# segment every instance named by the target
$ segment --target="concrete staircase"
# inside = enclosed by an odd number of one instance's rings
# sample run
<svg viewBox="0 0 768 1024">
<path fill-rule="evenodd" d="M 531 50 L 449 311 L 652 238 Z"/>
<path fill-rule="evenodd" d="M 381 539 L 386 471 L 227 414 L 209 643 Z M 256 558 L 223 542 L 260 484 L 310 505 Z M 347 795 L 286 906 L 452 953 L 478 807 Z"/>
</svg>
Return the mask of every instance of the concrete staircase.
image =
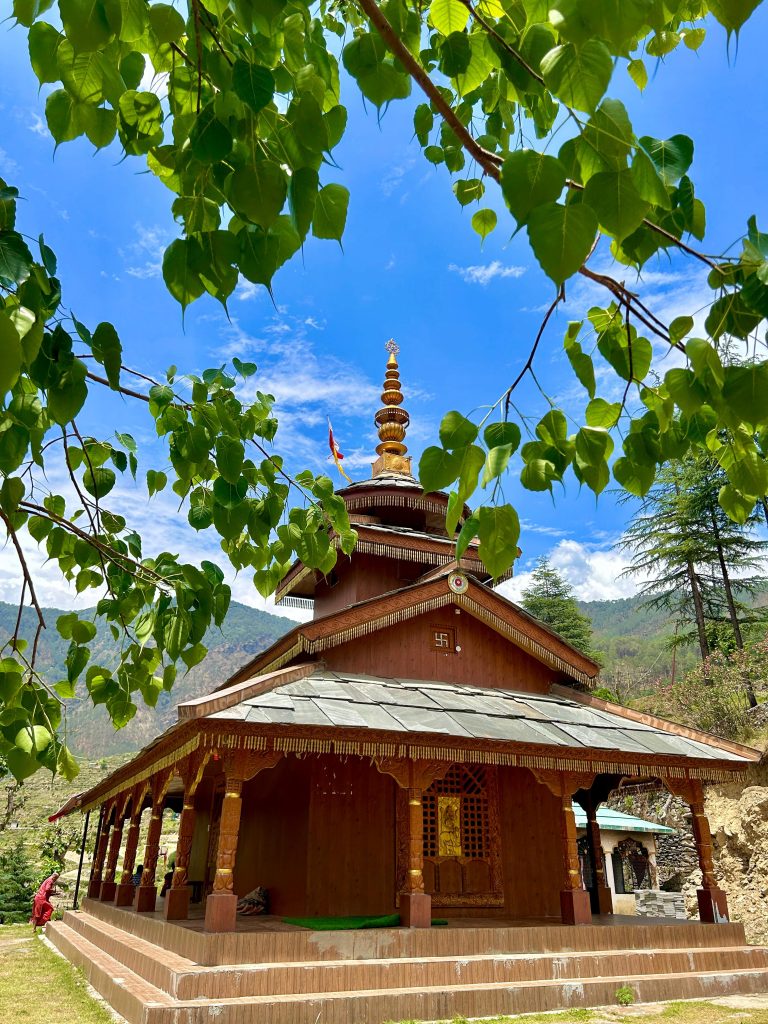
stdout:
<svg viewBox="0 0 768 1024">
<path fill-rule="evenodd" d="M 168 948 L 182 941 L 156 942 L 137 933 L 144 931 L 163 941 L 184 929 L 104 906 L 96 913 L 70 912 L 47 928 L 48 937 L 68 959 L 82 969 L 93 987 L 132 1024 L 281 1024 L 380 1024 L 384 1021 L 450 1019 L 457 1014 L 474 1017 L 612 1004 L 618 987 L 629 984 L 639 1002 L 768 991 L 768 949 L 745 946 L 741 925 L 592 926 L 577 928 L 443 928 L 419 933 L 398 928 L 376 938 L 393 949 L 387 957 L 377 956 L 376 943 L 334 960 L 334 935 L 343 952 L 345 933 L 273 932 L 276 937 L 296 936 L 307 957 L 301 960 L 202 964 Z M 638 946 L 627 948 L 627 934 L 638 937 Z M 420 946 L 419 955 L 407 955 L 414 941 Z M 257 936 L 262 948 L 271 933 Z M 437 955 L 422 955 L 431 943 Z"/>
</svg>

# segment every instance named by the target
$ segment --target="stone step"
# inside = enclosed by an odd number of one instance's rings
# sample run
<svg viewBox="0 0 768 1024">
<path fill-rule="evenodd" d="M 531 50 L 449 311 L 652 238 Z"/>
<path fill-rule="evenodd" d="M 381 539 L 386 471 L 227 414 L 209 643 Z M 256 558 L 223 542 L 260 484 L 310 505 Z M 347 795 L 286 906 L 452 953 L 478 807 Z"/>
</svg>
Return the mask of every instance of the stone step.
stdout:
<svg viewBox="0 0 768 1024">
<path fill-rule="evenodd" d="M 178 1002 L 167 993 L 152 985 L 77 932 L 63 921 L 48 923 L 45 933 L 47 939 L 73 964 L 82 970 L 87 980 L 118 1014 L 131 1024 L 188 1024 L 177 1013 Z"/>
<path fill-rule="evenodd" d="M 375 959 L 246 964 L 205 967 L 129 935 L 117 928 L 86 914 L 65 915 L 65 923 L 148 982 L 179 999 L 215 998 L 281 995 L 304 991 L 330 992 L 419 987 L 451 987 L 463 984 L 515 983 L 533 981 L 576 981 L 589 978 L 619 978 L 628 972 L 638 975 L 693 972 L 738 971 L 768 968 L 768 951 L 759 947 L 741 946 L 584 952 L 506 954 L 490 953 L 458 957 L 395 957 Z"/>
<path fill-rule="evenodd" d="M 381 1024 L 384 1020 L 414 1019 L 428 1020 L 449 1019 L 455 1015 L 486 1016 L 614 1004 L 616 988 L 629 984 L 639 1002 L 768 991 L 768 968 L 741 971 L 727 970 L 662 973 L 629 973 L 611 978 L 559 979 L 441 986 L 395 987 L 352 991 L 287 993 L 275 997 L 271 995 L 177 1000 L 148 983 L 66 924 L 58 922 L 48 926 L 49 938 L 72 962 L 82 967 L 94 988 L 132 1024 L 209 1024 L 214 1018 L 217 1024 L 315 1024 L 318 1019 L 325 1024 Z"/>
<path fill-rule="evenodd" d="M 83 911 L 120 929 L 204 965 L 229 965 L 250 963 L 380 959 L 394 957 L 454 956 L 458 958 L 485 953 L 595 952 L 604 950 L 685 949 L 745 945 L 743 926 L 738 923 L 711 925 L 694 922 L 663 922 L 633 918 L 615 918 L 610 925 L 600 924 L 572 927 L 548 923 L 514 926 L 504 923 L 424 929 L 399 928 L 317 932 L 301 929 L 265 930 L 210 934 L 201 929 L 164 921 L 160 915 L 144 914 L 87 899 L 83 904 Z"/>
</svg>

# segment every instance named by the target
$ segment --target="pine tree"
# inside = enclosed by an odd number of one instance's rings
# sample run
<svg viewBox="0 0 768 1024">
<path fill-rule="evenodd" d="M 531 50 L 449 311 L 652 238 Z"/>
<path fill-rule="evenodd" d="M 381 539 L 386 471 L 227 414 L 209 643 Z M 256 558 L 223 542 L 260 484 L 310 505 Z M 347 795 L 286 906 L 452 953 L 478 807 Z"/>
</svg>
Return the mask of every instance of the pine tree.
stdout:
<svg viewBox="0 0 768 1024">
<path fill-rule="evenodd" d="M 590 619 L 579 610 L 572 588 L 566 581 L 550 564 L 546 557 L 540 557 L 532 574 L 530 585 L 523 591 L 521 603 L 525 610 L 548 625 L 566 641 L 589 657 L 599 660 L 600 656 L 593 646 L 593 631 Z"/>
<path fill-rule="evenodd" d="M 36 890 L 32 868 L 20 840 L 17 844 L 0 855 L 0 924 L 22 923 L 28 921 L 31 915 L 34 894 Z"/>
<path fill-rule="evenodd" d="M 623 546 L 632 552 L 632 564 L 627 572 L 650 577 L 639 589 L 651 606 L 664 608 L 672 613 L 675 623 L 676 643 L 688 642 L 693 638 L 685 626 L 693 621 L 703 662 L 716 649 L 727 646 L 729 636 L 735 649 L 744 650 L 744 625 L 755 621 L 755 614 L 736 598 L 736 588 L 744 593 L 753 593 L 764 582 L 759 570 L 766 543 L 754 535 L 755 517 L 742 526 L 729 519 L 719 504 L 718 495 L 726 480 L 722 470 L 708 455 L 698 454 L 665 466 L 658 475 L 657 482 L 642 500 L 625 535 Z M 751 685 L 745 677 L 745 692 L 750 706 L 757 703 Z"/>
</svg>

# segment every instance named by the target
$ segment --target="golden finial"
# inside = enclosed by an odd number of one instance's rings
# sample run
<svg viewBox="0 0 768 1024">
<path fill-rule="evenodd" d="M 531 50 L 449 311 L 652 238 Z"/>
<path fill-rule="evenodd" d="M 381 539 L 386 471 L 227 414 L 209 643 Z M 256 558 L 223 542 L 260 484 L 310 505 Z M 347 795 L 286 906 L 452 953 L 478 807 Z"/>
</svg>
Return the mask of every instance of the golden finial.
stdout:
<svg viewBox="0 0 768 1024">
<path fill-rule="evenodd" d="M 380 441 L 376 448 L 379 457 L 373 467 L 374 477 L 385 471 L 407 474 L 411 473 L 411 457 L 406 457 L 407 447 L 403 442 L 410 419 L 406 409 L 399 408 L 403 401 L 398 364 L 396 357 L 400 349 L 392 338 L 384 345 L 389 354 L 381 398 L 384 406 L 376 412 L 375 419 Z"/>
</svg>

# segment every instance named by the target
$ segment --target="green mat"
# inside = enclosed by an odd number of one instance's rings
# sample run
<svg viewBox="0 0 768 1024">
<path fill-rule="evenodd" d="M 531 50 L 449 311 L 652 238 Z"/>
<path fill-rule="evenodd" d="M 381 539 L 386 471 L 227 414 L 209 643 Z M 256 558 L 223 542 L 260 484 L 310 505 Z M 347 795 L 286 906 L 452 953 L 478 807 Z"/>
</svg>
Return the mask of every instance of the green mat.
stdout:
<svg viewBox="0 0 768 1024">
<path fill-rule="evenodd" d="M 285 923 L 312 930 L 347 930 L 394 927 L 399 927 L 402 921 L 399 914 L 379 916 L 320 917 L 310 918 L 298 918 L 286 917 L 281 920 Z M 433 919 L 431 923 L 435 926 L 447 925 L 448 921 L 444 919 Z"/>
</svg>

